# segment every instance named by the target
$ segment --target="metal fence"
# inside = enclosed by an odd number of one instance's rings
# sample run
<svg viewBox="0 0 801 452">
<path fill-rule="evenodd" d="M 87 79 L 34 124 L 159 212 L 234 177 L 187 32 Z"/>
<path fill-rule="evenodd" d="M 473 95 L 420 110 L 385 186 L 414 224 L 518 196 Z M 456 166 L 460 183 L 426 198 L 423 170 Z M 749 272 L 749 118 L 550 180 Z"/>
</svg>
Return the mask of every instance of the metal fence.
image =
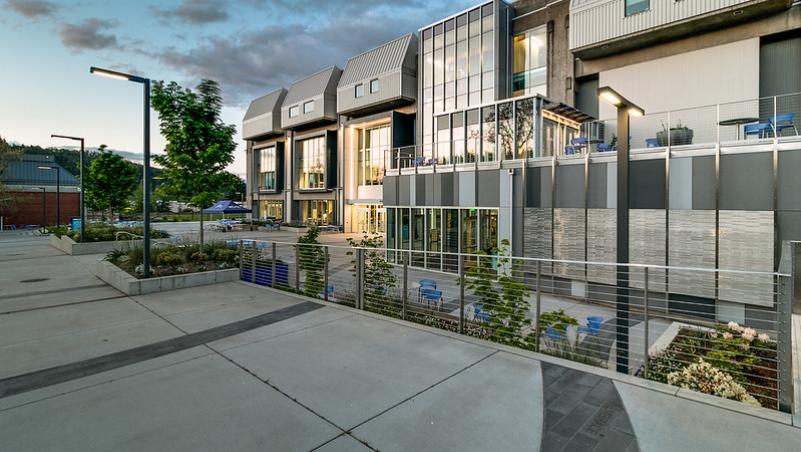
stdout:
<svg viewBox="0 0 801 452">
<path fill-rule="evenodd" d="M 372 248 L 243 240 L 239 242 L 242 280 L 409 321 L 650 379 L 790 412 L 793 400 L 790 329 L 794 271 L 788 267 L 777 273 L 510 257 L 501 255 L 433 254 L 424 259 L 425 251 L 391 250 Z M 699 273 L 699 280 L 710 281 L 727 278 L 744 278 L 763 281 L 764 294 L 756 301 L 749 292 L 749 303 L 718 303 L 711 299 L 666 293 L 671 275 L 685 277 Z M 446 259 L 448 272 L 426 269 L 419 263 Z M 607 283 L 593 282 L 589 275 L 607 274 Z M 801 242 L 792 248 L 801 257 Z M 389 263 L 387 255 L 401 264 Z"/>
</svg>

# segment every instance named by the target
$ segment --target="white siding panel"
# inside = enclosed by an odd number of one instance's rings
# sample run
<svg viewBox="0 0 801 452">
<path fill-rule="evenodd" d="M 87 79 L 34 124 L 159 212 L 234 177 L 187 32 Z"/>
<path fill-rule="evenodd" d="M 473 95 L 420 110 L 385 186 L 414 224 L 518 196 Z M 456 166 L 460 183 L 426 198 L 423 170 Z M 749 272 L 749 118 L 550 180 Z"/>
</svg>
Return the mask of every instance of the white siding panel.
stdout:
<svg viewBox="0 0 801 452">
<path fill-rule="evenodd" d="M 651 0 L 651 9 L 625 18 L 625 11 L 624 0 L 574 0 L 571 5 L 570 20 L 570 49 L 576 49 L 657 27 L 713 12 L 718 10 L 748 3 L 758 3 L 766 0 L 686 0 L 682 1 L 668 0 Z"/>
</svg>

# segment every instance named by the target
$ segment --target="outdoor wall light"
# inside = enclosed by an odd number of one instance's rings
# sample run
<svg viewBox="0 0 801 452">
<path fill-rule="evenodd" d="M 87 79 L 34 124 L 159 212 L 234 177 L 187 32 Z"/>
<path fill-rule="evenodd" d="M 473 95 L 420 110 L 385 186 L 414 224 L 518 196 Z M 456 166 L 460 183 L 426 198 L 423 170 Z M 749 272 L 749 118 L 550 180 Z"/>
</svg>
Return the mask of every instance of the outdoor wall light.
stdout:
<svg viewBox="0 0 801 452">
<path fill-rule="evenodd" d="M 643 109 L 627 99 L 613 89 L 607 86 L 597 89 L 598 96 L 619 109 L 623 108 L 627 109 L 630 116 L 643 116 L 645 113 Z"/>
</svg>

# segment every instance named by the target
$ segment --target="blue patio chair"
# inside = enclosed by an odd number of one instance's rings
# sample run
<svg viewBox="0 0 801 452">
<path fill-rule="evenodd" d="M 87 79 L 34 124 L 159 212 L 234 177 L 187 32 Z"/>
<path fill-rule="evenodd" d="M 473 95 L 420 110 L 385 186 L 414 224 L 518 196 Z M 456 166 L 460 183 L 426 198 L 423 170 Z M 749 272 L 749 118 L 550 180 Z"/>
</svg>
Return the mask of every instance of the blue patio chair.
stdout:
<svg viewBox="0 0 801 452">
<path fill-rule="evenodd" d="M 424 287 L 431 287 L 429 288 L 437 289 L 437 283 L 435 280 L 431 279 L 422 279 L 418 281 L 418 283 L 421 288 Z"/>
<path fill-rule="evenodd" d="M 651 148 L 658 147 L 658 143 L 656 138 L 647 138 L 645 139 L 646 145 L 646 147 Z"/>
<path fill-rule="evenodd" d="M 576 146 L 565 146 L 564 151 L 565 155 L 573 155 L 579 153 L 580 153 L 580 149 Z"/>
<path fill-rule="evenodd" d="M 423 298 L 429 305 L 433 302 L 436 306 L 440 306 L 442 302 L 443 296 L 442 291 L 437 290 L 426 287 L 421 288 L 421 293 Z"/>
<path fill-rule="evenodd" d="M 545 331 L 545 335 L 546 339 L 556 342 L 563 341 L 565 337 L 564 333 L 551 326 L 548 326 Z"/>
<path fill-rule="evenodd" d="M 570 140 L 570 144 L 573 146 L 582 146 L 587 145 L 589 141 L 587 137 L 578 137 Z"/>
<path fill-rule="evenodd" d="M 334 286 L 332 285 L 328 285 L 328 293 L 329 299 L 333 296 L 334 290 Z M 324 293 L 322 287 L 318 293 L 318 297 L 323 298 L 324 298 Z"/>
<path fill-rule="evenodd" d="M 794 111 L 789 113 L 783 113 L 775 115 L 775 123 L 773 118 L 769 118 L 768 123 L 773 131 L 775 131 L 775 135 L 779 136 L 782 131 L 786 129 L 793 129 L 796 135 L 800 134 L 794 122 L 795 115 Z"/>
<path fill-rule="evenodd" d="M 473 319 L 480 322 L 484 323 L 488 322 L 489 318 L 489 313 L 482 310 L 482 305 L 478 304 L 473 304 Z"/>
<path fill-rule="evenodd" d="M 578 328 L 578 332 L 593 335 L 597 335 L 600 331 L 603 321 L 603 317 L 597 316 L 588 316 L 587 319 L 587 326 L 581 326 Z"/>
<path fill-rule="evenodd" d="M 610 152 L 615 150 L 615 148 L 610 144 L 604 143 L 602 143 L 598 145 L 597 150 L 599 152 Z"/>
<path fill-rule="evenodd" d="M 770 123 L 760 123 L 756 124 L 749 124 L 744 126 L 744 134 L 746 138 L 752 135 L 757 135 L 758 138 L 764 138 L 769 134 L 772 129 Z"/>
</svg>

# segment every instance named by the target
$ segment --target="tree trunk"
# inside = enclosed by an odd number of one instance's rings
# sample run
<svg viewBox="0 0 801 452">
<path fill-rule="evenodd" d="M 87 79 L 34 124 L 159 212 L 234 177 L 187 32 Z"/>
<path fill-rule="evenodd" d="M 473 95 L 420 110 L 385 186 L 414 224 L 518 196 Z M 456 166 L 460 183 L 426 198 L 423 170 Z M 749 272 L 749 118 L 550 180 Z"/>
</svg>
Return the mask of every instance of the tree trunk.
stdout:
<svg viewBox="0 0 801 452">
<path fill-rule="evenodd" d="M 204 242 L 204 220 L 203 215 L 201 209 L 200 218 L 200 225 L 199 242 L 201 246 L 201 250 L 202 249 Z"/>
</svg>

